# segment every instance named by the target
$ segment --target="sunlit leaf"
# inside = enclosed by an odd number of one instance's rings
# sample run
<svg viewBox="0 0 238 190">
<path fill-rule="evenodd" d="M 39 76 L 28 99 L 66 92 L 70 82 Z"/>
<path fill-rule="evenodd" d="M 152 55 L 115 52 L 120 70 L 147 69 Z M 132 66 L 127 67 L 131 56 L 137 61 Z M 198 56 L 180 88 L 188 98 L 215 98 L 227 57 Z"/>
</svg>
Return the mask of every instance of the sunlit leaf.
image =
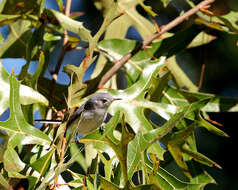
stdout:
<svg viewBox="0 0 238 190">
<path fill-rule="evenodd" d="M 19 58 L 26 57 L 26 50 L 28 41 L 31 37 L 32 34 L 31 29 L 31 22 L 27 20 L 18 20 L 18 21 L 14 23 L 9 25 L 10 33 L 7 38 L 5 42 L 1 45 L 0 52 L 0 57 L 3 58 Z"/>
<path fill-rule="evenodd" d="M 238 17 L 238 13 L 233 11 L 230 12 L 230 13 L 223 16 L 218 16 L 218 19 L 222 21 L 231 31 L 237 34 L 238 32 L 238 23 L 237 25 Z"/>
<path fill-rule="evenodd" d="M 66 72 L 71 78 L 71 84 L 68 89 L 68 106 L 71 107 L 77 103 L 83 96 L 86 90 L 87 85 L 84 83 L 83 82 L 83 78 L 85 70 L 86 69 L 82 66 L 84 65 L 82 64 L 78 67 L 77 67 L 73 65 L 68 65 L 65 67 L 64 68 L 64 72 Z"/>
<path fill-rule="evenodd" d="M 19 172 L 24 169 L 25 165 L 26 164 L 22 162 L 19 157 L 15 150 L 11 147 L 7 147 L 9 148 L 5 151 L 4 156 L 4 168 L 9 172 Z"/>
<path fill-rule="evenodd" d="M 14 22 L 19 18 L 22 16 L 18 15 L 5 15 L 1 14 L 0 17 L 0 26 L 7 25 L 5 24 L 10 24 Z"/>
<path fill-rule="evenodd" d="M 44 176 L 48 169 L 49 169 L 51 161 L 53 154 L 55 151 L 55 149 L 53 149 L 46 154 L 40 158 L 35 161 L 35 162 L 31 164 L 31 167 L 39 172 L 41 176 Z"/>
<path fill-rule="evenodd" d="M 54 41 L 61 40 L 62 37 L 58 35 L 54 35 L 50 33 L 45 33 L 43 39 L 46 41 Z"/>
<path fill-rule="evenodd" d="M 92 37 L 89 30 L 85 28 L 81 22 L 74 20 L 57 11 L 51 9 L 47 9 L 47 13 L 48 11 L 49 15 L 53 15 L 57 20 L 61 26 L 62 27 L 67 30 L 72 32 L 78 34 L 82 40 L 87 41 L 91 41 L 92 39 Z"/>
<path fill-rule="evenodd" d="M 0 114 L 2 114 L 9 106 L 10 87 L 9 75 L 2 65 L 1 63 L 0 66 L 0 82 L 1 86 L 0 91 Z M 26 105 L 36 103 L 40 103 L 44 105 L 48 105 L 48 101 L 46 98 L 36 91 L 29 87 L 24 85 L 20 85 L 19 89 L 20 99 L 20 103 Z"/>
<path fill-rule="evenodd" d="M 4 8 L 2 8 L 2 13 L 7 14 L 22 14 L 37 13 L 38 9 L 39 11 L 39 6 L 38 2 L 40 1 L 30 0 L 12 0 L 10 1 L 6 1 L 4 4 Z"/>
<path fill-rule="evenodd" d="M 44 145 L 50 143 L 50 140 L 48 136 L 39 130 L 27 123 L 24 118 L 21 108 L 19 96 L 20 83 L 16 80 L 14 75 L 12 74 L 11 73 L 10 80 L 10 111 L 10 117 L 7 121 L 3 122 L 0 122 L 0 128 L 5 131 L 6 131 L 10 138 L 9 139 L 8 144 L 12 146 L 13 147 L 17 146 L 19 143 L 23 145 L 26 144 L 40 144 Z"/>
<path fill-rule="evenodd" d="M 200 32 L 192 41 L 189 45 L 188 48 L 191 48 L 207 44 L 216 39 L 216 37 L 208 34 L 204 32 Z"/>
<path fill-rule="evenodd" d="M 0 187 L 2 188 L 9 189 L 10 187 L 10 185 L 9 185 L 7 180 L 4 178 L 2 174 L 0 174 Z"/>
</svg>

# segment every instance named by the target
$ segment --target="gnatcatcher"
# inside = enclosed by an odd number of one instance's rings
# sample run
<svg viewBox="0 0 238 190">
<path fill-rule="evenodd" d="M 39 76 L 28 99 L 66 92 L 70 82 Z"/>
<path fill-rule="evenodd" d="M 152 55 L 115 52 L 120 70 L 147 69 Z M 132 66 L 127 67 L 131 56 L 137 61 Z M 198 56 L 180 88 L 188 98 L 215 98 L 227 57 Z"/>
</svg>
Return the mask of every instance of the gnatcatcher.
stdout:
<svg viewBox="0 0 238 190">
<path fill-rule="evenodd" d="M 92 95 L 89 100 L 88 100 L 78 108 L 75 111 L 70 117 L 67 122 L 66 127 L 67 129 L 72 126 L 76 126 L 77 125 L 76 133 L 78 133 L 82 135 L 85 135 L 98 128 L 102 129 L 101 126 L 103 122 L 106 117 L 108 108 L 114 100 L 122 100 L 118 98 L 113 98 L 110 94 L 106 93 L 98 93 L 93 95 Z M 39 123 L 60 124 L 63 122 L 61 121 L 41 120 L 35 120 L 35 122 Z"/>
</svg>

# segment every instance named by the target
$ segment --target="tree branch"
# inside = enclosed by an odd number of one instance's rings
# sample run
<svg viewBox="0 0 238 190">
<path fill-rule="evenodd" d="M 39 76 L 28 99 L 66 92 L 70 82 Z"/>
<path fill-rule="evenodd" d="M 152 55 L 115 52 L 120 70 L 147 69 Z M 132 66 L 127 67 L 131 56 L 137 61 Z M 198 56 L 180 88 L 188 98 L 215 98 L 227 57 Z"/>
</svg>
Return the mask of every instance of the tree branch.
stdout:
<svg viewBox="0 0 238 190">
<path fill-rule="evenodd" d="M 102 78 L 98 86 L 98 88 L 103 88 L 104 84 L 120 69 L 123 65 L 137 53 L 142 49 L 143 49 L 150 44 L 154 40 L 161 36 L 163 33 L 167 32 L 184 21 L 197 12 L 202 8 L 214 2 L 216 0 L 205 0 L 203 1 L 182 15 L 176 18 L 172 21 L 166 25 L 162 27 L 161 31 L 157 33 L 156 33 L 147 39 L 143 41 L 143 43 L 136 47 L 133 51 L 128 53 L 124 56 L 118 61 L 116 63 Z"/>
</svg>

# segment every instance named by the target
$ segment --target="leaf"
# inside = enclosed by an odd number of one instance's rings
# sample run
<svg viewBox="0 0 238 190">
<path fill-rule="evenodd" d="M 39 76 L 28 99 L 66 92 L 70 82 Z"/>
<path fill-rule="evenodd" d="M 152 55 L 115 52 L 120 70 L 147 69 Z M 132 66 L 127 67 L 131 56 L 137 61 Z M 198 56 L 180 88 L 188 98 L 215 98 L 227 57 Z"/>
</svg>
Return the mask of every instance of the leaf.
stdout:
<svg viewBox="0 0 238 190">
<path fill-rule="evenodd" d="M 117 19 L 113 21 L 113 22 L 108 28 L 106 32 L 105 39 L 120 38 L 120 39 L 125 38 L 126 34 L 128 30 L 131 26 L 135 27 L 136 29 L 142 37 L 144 39 L 150 36 L 155 32 L 155 28 L 152 23 L 140 14 L 138 12 L 136 9 L 136 6 L 141 3 L 138 1 L 133 1 L 127 2 L 122 1 L 118 2 L 119 9 L 125 10 L 123 15 L 121 16 Z M 110 7 L 104 8 L 105 12 L 107 12 L 112 7 L 108 6 Z"/>
<path fill-rule="evenodd" d="M 45 176 L 46 173 L 50 166 L 52 157 L 55 151 L 55 149 L 50 150 L 47 154 L 46 154 L 40 158 L 36 160 L 36 161 L 31 164 L 31 167 L 37 171 L 38 171 L 41 176 Z"/>
<path fill-rule="evenodd" d="M 9 139 L 8 144 L 13 148 L 19 144 L 23 145 L 26 144 L 42 144 L 40 145 L 50 144 L 50 140 L 48 136 L 39 130 L 35 128 L 26 122 L 23 115 L 21 108 L 19 95 L 20 83 L 16 80 L 14 75 L 12 73 L 10 76 L 10 118 L 6 121 L 4 122 L 0 122 L 0 129 L 4 130 L 9 135 Z"/>
<path fill-rule="evenodd" d="M 140 14 L 137 12 L 136 7 L 139 2 L 140 1 L 133 1 L 127 2 L 121 1 L 119 2 L 118 3 L 118 8 L 124 10 L 125 10 L 123 15 L 121 15 L 110 24 L 105 32 L 105 35 L 104 40 L 113 39 L 124 39 L 127 33 L 130 28 L 135 28 L 143 39 L 145 39 L 155 33 L 155 28 L 151 22 Z M 106 61 L 102 55 L 100 55 L 96 65 L 96 68 L 94 70 L 93 77 L 97 76 L 102 69 L 106 62 Z M 111 9 L 111 6 L 108 6 L 104 4 L 100 5 L 105 9 L 102 9 L 106 12 Z"/>
<path fill-rule="evenodd" d="M 154 129 L 144 134 L 143 137 L 147 142 L 147 146 L 151 146 L 149 145 L 157 140 L 159 140 L 169 133 L 178 122 L 186 116 L 186 114 L 190 108 L 189 106 L 186 107 L 184 107 L 183 110 L 181 110 L 172 116 L 163 126 L 156 129 Z"/>
<path fill-rule="evenodd" d="M 112 175 L 113 175 L 113 170 L 112 172 L 114 165 L 113 163 L 115 158 L 116 158 L 115 156 L 108 160 L 107 160 L 101 152 L 98 152 L 98 154 L 100 158 L 100 159 L 104 165 L 105 175 L 105 179 L 110 180 Z"/>
<path fill-rule="evenodd" d="M 0 172 L 0 187 L 4 189 L 10 189 L 10 186 L 8 182 L 3 176 Z"/>
<path fill-rule="evenodd" d="M 63 0 L 56 0 L 57 3 L 59 8 L 60 12 L 63 12 L 64 9 Z"/>
<path fill-rule="evenodd" d="M 25 165 L 26 164 L 22 162 L 19 157 L 15 150 L 11 147 L 8 147 L 6 151 L 5 150 L 3 159 L 4 167 L 7 170 L 5 171 L 12 172 L 19 172 L 24 169 Z"/>
<path fill-rule="evenodd" d="M 185 190 L 191 190 L 198 189 L 200 185 L 200 184 L 184 182 L 178 179 L 174 176 L 167 172 L 167 171 L 160 167 L 153 175 L 152 171 L 152 167 L 148 165 L 145 166 L 147 166 L 147 170 L 149 170 L 151 174 L 148 176 L 151 184 L 152 183 L 155 184 L 159 189 L 174 190 L 180 190 L 178 189 Z"/>
<path fill-rule="evenodd" d="M 184 88 L 189 90 L 187 91 L 196 92 L 198 91 L 198 87 L 193 84 L 193 83 L 184 72 L 179 66 L 176 60 L 176 58 L 177 57 L 173 56 L 169 58 L 168 61 L 167 67 L 173 76 L 175 81 L 179 88 L 183 89 Z"/>
<path fill-rule="evenodd" d="M 232 32 L 237 34 L 238 32 L 238 23 L 237 25 L 238 17 L 238 13 L 233 11 L 230 12 L 230 13 L 223 16 L 218 16 L 217 18 L 225 24 Z"/>
<path fill-rule="evenodd" d="M 85 72 L 85 68 L 84 68 L 82 63 L 79 67 L 72 65 L 68 65 L 64 67 L 64 72 L 65 72 L 70 76 L 71 80 L 71 84 L 68 88 L 68 101 L 67 103 L 69 107 L 71 107 L 77 103 L 84 95 L 86 90 L 87 85 L 84 83 L 83 82 L 83 77 Z"/>
<path fill-rule="evenodd" d="M 81 22 L 74 20 L 57 11 L 50 9 L 46 9 L 47 14 L 51 15 L 56 18 L 62 28 L 72 32 L 79 35 L 82 40 L 87 42 L 91 42 L 92 41 L 92 37 L 89 30 L 85 28 Z"/>
<path fill-rule="evenodd" d="M 230 98 L 219 96 L 214 96 L 209 102 L 202 110 L 206 112 L 237 112 L 238 109 L 237 108 L 238 98 Z"/>
<path fill-rule="evenodd" d="M 28 176 L 27 178 L 29 183 L 28 190 L 33 190 L 35 187 L 35 185 L 39 178 L 31 176 Z"/>
<path fill-rule="evenodd" d="M 220 166 L 215 162 L 211 160 L 202 154 L 198 152 L 192 150 L 188 148 L 189 147 L 185 145 L 183 146 L 182 147 L 182 152 L 186 154 L 192 158 L 193 159 L 205 165 L 207 165 L 211 167 L 215 167 L 214 166 L 220 169 L 221 169 L 221 166 Z"/>
<path fill-rule="evenodd" d="M 157 14 L 153 11 L 151 6 L 148 6 L 143 3 L 143 1 L 140 1 L 139 3 L 148 14 L 153 17 L 157 16 Z"/>
<path fill-rule="evenodd" d="M 201 110 L 205 112 L 220 112 L 220 111 L 224 112 L 235 111 L 237 110 L 237 106 L 238 98 L 230 98 L 219 96 L 217 96 L 213 94 L 197 92 L 190 92 L 186 90 L 180 90 L 178 91 L 174 88 L 170 86 L 166 86 L 168 87 L 164 89 L 164 94 L 166 94 L 162 97 L 161 102 L 166 103 L 170 103 L 177 106 L 184 106 L 189 104 L 190 103 L 206 99 L 210 99 L 208 102 Z"/>
<path fill-rule="evenodd" d="M 148 179 L 147 179 L 149 184 L 154 184 L 160 189 L 178 190 L 179 189 L 183 190 L 187 189 L 188 190 L 203 189 L 204 186 L 209 183 L 215 181 L 213 179 L 203 175 L 203 171 L 201 171 L 201 169 L 198 170 L 198 166 L 195 170 L 200 172 L 198 173 L 194 173 L 194 180 L 190 180 L 192 181 L 190 182 L 178 178 L 174 175 L 172 174 L 176 169 L 175 167 L 171 168 L 171 171 L 169 172 L 164 168 L 160 165 L 159 163 L 164 164 L 158 161 L 153 161 L 153 164 L 151 161 L 153 160 L 149 160 L 149 157 L 145 156 L 145 166 L 147 171 Z M 155 167 L 156 164 L 159 164 L 158 166 L 159 167 Z M 198 180 L 197 176 L 200 175 L 199 177 L 200 177 Z M 154 163 L 154 162 L 158 162 L 158 163 Z"/>
<path fill-rule="evenodd" d="M 51 33 L 47 33 L 49 32 L 45 33 L 43 38 L 45 42 L 46 41 L 56 41 L 61 40 L 62 37 L 59 35 L 55 35 Z"/>
<path fill-rule="evenodd" d="M 36 55 L 41 50 L 43 43 L 43 37 L 45 30 L 45 26 L 44 24 L 40 24 L 36 26 L 34 31 L 33 32 L 31 37 L 28 41 L 27 43 L 26 58 L 27 63 L 22 69 L 21 73 L 19 77 L 25 78 L 23 77 L 26 75 L 29 65 L 30 61 L 33 60 Z M 38 56 L 37 57 L 38 59 Z"/>
<path fill-rule="evenodd" d="M 180 120 L 184 117 L 185 117 L 185 113 L 188 111 L 189 107 L 186 107 L 184 110 L 172 116 L 170 120 L 166 122 L 163 126 L 156 129 L 151 130 L 148 132 L 143 134 L 139 131 L 135 137 L 132 141 L 128 146 L 128 159 L 127 157 L 128 175 L 131 179 L 135 171 L 140 170 L 142 166 L 141 162 L 143 162 L 144 158 L 143 158 L 145 153 L 149 146 L 158 144 L 159 143 L 155 140 L 159 140 L 170 132 Z M 157 154 L 160 160 L 163 160 L 158 151 L 154 151 L 152 152 Z M 164 151 L 160 150 L 163 155 Z"/>
<path fill-rule="evenodd" d="M 147 91 L 151 85 L 152 79 L 158 72 L 162 67 L 165 60 L 163 56 L 158 62 L 151 63 L 146 65 L 140 78 L 135 84 L 128 88 L 123 91 L 112 91 L 115 96 L 124 100 L 122 101 L 118 101 L 111 105 L 112 114 L 119 111 L 125 114 L 125 118 L 127 123 L 132 127 L 135 132 L 141 130 L 145 132 L 149 130 L 154 129 L 149 122 L 148 122 L 143 113 L 145 108 L 150 109 L 166 119 L 170 119 L 170 114 L 176 113 L 176 106 L 161 103 L 157 103 L 146 100 L 144 97 Z"/>
<path fill-rule="evenodd" d="M 84 157 L 82 153 L 83 152 L 79 152 L 77 155 L 76 159 L 75 157 L 77 163 L 83 168 L 84 172 L 88 171 L 87 170 L 87 165 Z M 79 148 L 75 143 L 74 144 L 73 142 L 70 146 L 70 149 L 71 155 L 74 155 L 75 151 L 76 153 Z"/>
<path fill-rule="evenodd" d="M 26 57 L 26 52 L 27 44 L 32 35 L 31 28 L 31 22 L 27 20 L 18 20 L 18 21 L 14 23 L 9 25 L 10 33 L 7 38 L 7 39 L 2 45 L 0 51 L 0 57 L 3 58 L 21 58 Z"/>
<path fill-rule="evenodd" d="M 0 26 L 7 25 L 5 24 L 10 24 L 14 23 L 17 19 L 21 17 L 21 15 L 7 15 L 1 14 L 0 17 Z"/>
<path fill-rule="evenodd" d="M 0 91 L 0 114 L 2 114 L 9 106 L 10 87 L 9 75 L 2 65 L 1 63 L 0 66 L 0 82 L 1 86 Z M 19 89 L 20 99 L 20 103 L 24 105 L 26 105 L 34 103 L 39 103 L 47 106 L 48 105 L 48 101 L 46 98 L 36 91 L 29 87 L 24 85 L 20 85 Z"/>
<path fill-rule="evenodd" d="M 151 43 L 147 49 L 139 51 L 136 55 L 131 58 L 125 66 L 127 73 L 128 77 L 134 82 L 137 80 L 147 61 L 151 59 L 151 57 L 158 58 L 165 55 L 169 57 L 174 55 L 186 48 L 196 35 L 200 32 L 195 25 L 188 28 L 178 32 L 171 37 L 166 38 L 158 42 Z M 101 41 L 98 45 L 99 50 L 101 51 L 103 55 L 107 57 L 110 61 L 114 62 L 120 59 L 127 53 L 132 51 L 136 46 L 139 42 L 131 40 L 113 39 L 105 40 Z M 193 90 L 197 88 L 189 80 L 188 84 Z M 181 69 L 177 66 L 176 69 L 172 74 L 179 70 L 181 74 Z M 184 77 L 184 81 L 188 81 L 188 79 Z M 186 36 L 185 40 L 183 36 Z M 171 65 L 171 70 L 173 68 Z"/>
<path fill-rule="evenodd" d="M 67 96 L 67 86 L 65 85 L 60 84 L 56 83 L 55 86 L 54 97 L 51 101 L 51 104 L 55 106 L 56 109 L 61 110 L 59 109 L 63 109 L 66 107 L 65 98 L 66 94 Z M 49 89 L 51 89 L 52 80 L 43 77 L 39 77 L 37 84 L 37 87 L 38 91 L 48 99 L 51 99 L 52 97 L 52 96 Z"/>
<path fill-rule="evenodd" d="M 30 0 L 10 0 L 12 1 L 8 1 L 4 2 L 4 4 L 2 8 L 2 12 L 0 13 L 7 14 L 30 14 L 28 13 L 36 14 L 39 10 L 39 6 L 38 2 L 40 1 Z"/>
<path fill-rule="evenodd" d="M 199 33 L 192 41 L 189 45 L 188 48 L 191 48 L 207 44 L 216 39 L 216 37 L 208 34 L 202 31 L 202 32 Z"/>
<path fill-rule="evenodd" d="M 227 137 L 229 137 L 226 133 L 216 127 L 201 117 L 201 114 L 199 120 L 198 124 L 203 127 L 207 129 L 208 131 L 220 136 Z"/>
</svg>

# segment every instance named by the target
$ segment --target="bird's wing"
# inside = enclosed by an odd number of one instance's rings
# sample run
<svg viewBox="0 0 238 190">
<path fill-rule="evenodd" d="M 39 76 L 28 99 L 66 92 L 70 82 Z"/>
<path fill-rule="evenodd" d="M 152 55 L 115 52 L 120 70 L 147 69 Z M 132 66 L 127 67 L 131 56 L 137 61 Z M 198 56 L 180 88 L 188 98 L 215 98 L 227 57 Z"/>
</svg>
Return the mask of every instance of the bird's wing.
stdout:
<svg viewBox="0 0 238 190">
<path fill-rule="evenodd" d="M 67 124 L 66 128 L 68 128 L 76 119 L 80 117 L 81 114 L 84 110 L 85 103 L 83 104 L 78 108 L 77 108 L 73 114 L 72 114 L 67 122 Z"/>
</svg>

